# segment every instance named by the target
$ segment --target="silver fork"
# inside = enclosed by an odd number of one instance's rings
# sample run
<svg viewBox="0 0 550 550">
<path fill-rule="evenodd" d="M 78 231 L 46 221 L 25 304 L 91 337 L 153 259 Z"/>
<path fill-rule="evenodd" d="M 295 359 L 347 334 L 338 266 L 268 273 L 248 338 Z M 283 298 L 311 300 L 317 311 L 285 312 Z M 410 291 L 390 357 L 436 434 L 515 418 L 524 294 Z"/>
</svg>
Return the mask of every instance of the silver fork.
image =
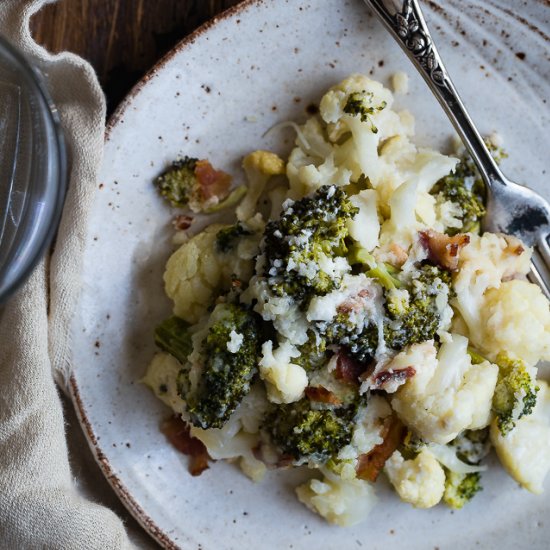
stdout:
<svg viewBox="0 0 550 550">
<path fill-rule="evenodd" d="M 470 117 L 451 80 L 436 48 L 417 0 L 365 0 L 414 64 L 445 111 L 474 161 L 487 187 L 487 213 L 482 222 L 482 231 L 498 232 L 514 235 L 533 248 L 531 271 L 528 276 L 531 281 L 539 285 L 546 297 L 550 300 L 550 247 L 548 243 L 550 232 L 550 204 L 535 192 L 506 178 L 498 167 Z"/>
</svg>

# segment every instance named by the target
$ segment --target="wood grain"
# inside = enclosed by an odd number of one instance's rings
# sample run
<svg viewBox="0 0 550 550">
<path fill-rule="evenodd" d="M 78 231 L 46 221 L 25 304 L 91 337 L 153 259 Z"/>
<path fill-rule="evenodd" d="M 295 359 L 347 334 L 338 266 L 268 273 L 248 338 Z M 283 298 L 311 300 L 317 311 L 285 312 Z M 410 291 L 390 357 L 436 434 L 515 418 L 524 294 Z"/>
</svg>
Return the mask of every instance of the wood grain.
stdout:
<svg viewBox="0 0 550 550">
<path fill-rule="evenodd" d="M 154 63 L 180 40 L 200 25 L 221 11 L 237 4 L 239 0 L 61 0 L 47 6 L 32 19 L 31 30 L 36 40 L 53 52 L 69 50 L 89 60 L 95 68 L 107 96 L 109 110 L 112 111 L 129 90 Z"/>
</svg>

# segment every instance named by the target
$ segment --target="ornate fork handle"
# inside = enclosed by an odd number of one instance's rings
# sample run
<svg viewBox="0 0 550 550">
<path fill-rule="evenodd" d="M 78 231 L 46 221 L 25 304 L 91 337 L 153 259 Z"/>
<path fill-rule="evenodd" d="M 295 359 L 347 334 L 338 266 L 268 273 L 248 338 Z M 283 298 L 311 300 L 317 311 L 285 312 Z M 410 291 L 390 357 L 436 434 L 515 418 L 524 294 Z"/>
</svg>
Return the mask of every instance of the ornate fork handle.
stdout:
<svg viewBox="0 0 550 550">
<path fill-rule="evenodd" d="M 407 55 L 415 65 L 449 117 L 455 128 L 480 170 L 481 174 L 488 185 L 497 182 L 505 184 L 506 180 L 496 164 L 466 110 L 447 72 L 433 41 L 417 0 L 364 0 L 367 4 L 376 12 L 386 27 Z"/>
</svg>

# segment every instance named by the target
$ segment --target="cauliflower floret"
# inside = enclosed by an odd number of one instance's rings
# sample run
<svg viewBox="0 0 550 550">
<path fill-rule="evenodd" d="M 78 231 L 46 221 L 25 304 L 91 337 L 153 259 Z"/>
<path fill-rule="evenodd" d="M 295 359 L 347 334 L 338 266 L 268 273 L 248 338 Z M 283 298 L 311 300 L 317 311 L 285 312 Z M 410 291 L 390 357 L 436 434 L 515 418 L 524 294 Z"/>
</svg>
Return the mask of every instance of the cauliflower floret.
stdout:
<svg viewBox="0 0 550 550">
<path fill-rule="evenodd" d="M 403 168 L 403 178 L 401 183 L 388 199 L 391 214 L 389 219 L 381 226 L 380 241 L 382 247 L 391 245 L 395 243 L 407 250 L 412 245 L 419 230 L 427 226 L 431 227 L 436 223 L 435 198 L 428 193 L 437 181 L 454 169 L 459 160 L 428 149 L 419 149 L 412 164 Z M 376 190 L 381 194 L 389 194 L 383 187 Z"/>
<path fill-rule="evenodd" d="M 241 302 L 251 305 L 255 300 L 254 310 L 261 315 L 265 321 L 272 321 L 275 328 L 280 335 L 294 345 L 297 346 L 304 344 L 308 339 L 308 325 L 305 314 L 301 311 L 295 300 L 290 296 L 276 296 L 271 293 L 265 279 L 260 277 L 254 276 L 250 281 L 249 287 L 241 296 Z"/>
<path fill-rule="evenodd" d="M 484 293 L 491 288 L 499 288 L 503 280 L 528 274 L 530 267 L 531 249 L 523 245 L 517 238 L 491 233 L 485 233 L 481 236 L 471 234 L 469 244 L 461 249 L 459 259 L 458 271 L 454 281 L 456 296 L 454 304 L 460 313 L 468 329 L 468 336 L 475 342 L 476 337 L 483 333 L 481 314 L 484 308 Z"/>
<path fill-rule="evenodd" d="M 148 367 L 145 375 L 140 381 L 149 387 L 160 400 L 161 400 L 176 413 L 181 415 L 185 409 L 185 403 L 180 397 L 177 386 L 177 380 L 178 374 L 183 367 L 181 363 L 173 356 L 164 352 L 156 353 Z"/>
<path fill-rule="evenodd" d="M 354 177 L 358 174 L 364 174 L 376 188 L 380 177 L 382 165 L 379 161 L 378 146 L 382 140 L 398 133 L 401 127 L 401 122 L 398 114 L 391 110 L 393 99 L 391 92 L 379 83 L 361 75 L 353 75 L 327 91 L 320 103 L 320 115 L 328 125 L 327 129 L 329 138 L 333 142 L 337 142 L 347 131 L 351 131 L 352 138 L 348 140 L 349 148 L 346 160 L 354 165 L 352 169 Z M 363 97 L 373 107 L 373 112 L 367 119 L 345 111 L 348 101 L 353 94 Z"/>
<path fill-rule="evenodd" d="M 198 438 L 206 447 L 211 458 L 215 460 L 228 459 L 239 459 L 241 470 L 256 483 L 262 479 L 266 471 L 266 465 L 256 458 L 252 450 L 258 445 L 260 424 L 267 407 L 267 402 L 265 392 L 259 384 L 255 384 L 223 427 L 219 429 L 215 428 L 204 429 L 194 426 L 189 427 L 192 436 Z"/>
<path fill-rule="evenodd" d="M 350 197 L 350 201 L 355 207 L 359 208 L 359 211 L 352 220 L 348 221 L 348 227 L 350 236 L 361 245 L 361 247 L 370 252 L 378 245 L 378 240 L 380 229 L 380 225 L 377 212 L 377 195 L 376 191 L 370 189 L 361 191 L 357 194 Z"/>
<path fill-rule="evenodd" d="M 291 184 L 291 191 L 288 195 L 294 200 L 298 200 L 309 194 L 314 192 L 322 186 L 327 185 L 344 186 L 349 184 L 352 173 L 349 169 L 335 164 L 334 156 L 332 153 L 324 159 L 322 163 L 316 164 L 303 162 L 310 159 L 296 148 L 289 159 L 289 166 L 287 170 Z"/>
<path fill-rule="evenodd" d="M 430 451 L 424 449 L 413 459 L 405 460 L 399 451 L 395 451 L 385 464 L 384 470 L 389 480 L 402 500 L 409 503 L 418 508 L 429 508 L 438 504 L 443 496 L 445 488 L 445 472 L 440 464 Z"/>
<path fill-rule="evenodd" d="M 291 152 L 287 165 L 287 174 L 290 188 L 289 197 L 294 200 L 298 200 L 314 191 L 323 185 L 347 185 L 352 175 L 352 171 L 335 161 L 334 155 L 336 150 L 333 145 L 326 140 L 325 133 L 320 121 L 316 118 L 311 118 L 302 126 L 297 128 L 296 146 Z"/>
<path fill-rule="evenodd" d="M 319 514 L 331 523 L 344 527 L 353 526 L 365 520 L 376 502 L 376 497 L 373 487 L 369 482 L 358 479 L 344 480 L 328 471 L 325 471 L 323 480 L 313 479 L 296 488 L 296 492 L 300 501 L 313 511 Z"/>
<path fill-rule="evenodd" d="M 244 158 L 243 163 L 243 167 L 248 180 L 248 191 L 244 198 L 236 210 L 237 218 L 243 222 L 254 216 L 257 207 L 257 203 L 264 190 L 267 183 L 272 176 L 285 174 L 285 162 L 277 155 L 268 151 L 259 150 L 251 153 Z"/>
<path fill-rule="evenodd" d="M 377 380 L 377 376 L 383 372 L 402 372 L 412 366 L 414 369 L 416 365 L 423 364 L 426 357 L 427 347 L 423 344 L 416 344 L 408 346 L 403 350 L 388 360 L 380 361 L 371 375 L 363 381 L 360 389 L 360 393 L 364 393 L 370 389 L 381 389 L 390 394 L 395 393 L 407 380 L 406 376 L 398 377 L 391 377 L 381 385 Z"/>
<path fill-rule="evenodd" d="M 491 424 L 491 440 L 501 462 L 510 475 L 525 488 L 534 493 L 539 494 L 543 492 L 545 478 L 550 469 L 550 388 L 545 381 L 536 381 L 539 388 L 536 405 L 532 413 L 518 420 L 515 427 L 505 438 L 499 430 L 496 420 Z"/>
<path fill-rule="evenodd" d="M 316 296 L 311 299 L 306 315 L 307 321 L 331 321 L 338 313 L 340 308 L 344 305 L 350 309 L 349 318 L 354 325 L 359 326 L 364 320 L 379 322 L 383 313 L 383 297 L 380 286 L 373 279 L 369 279 L 363 272 L 357 275 L 347 274 L 343 276 L 340 288 L 322 296 Z"/>
<path fill-rule="evenodd" d="M 521 358 L 529 365 L 533 366 L 540 360 L 550 360 L 550 304 L 545 298 L 539 286 L 522 280 L 513 280 L 502 283 L 498 289 L 491 289 L 486 292 L 480 316 L 482 331 L 471 336 L 471 342 L 491 359 L 495 358 L 501 350 L 505 350 L 509 353 Z"/>
<path fill-rule="evenodd" d="M 260 377 L 266 382 L 267 394 L 269 401 L 280 404 L 283 403 L 291 403 L 297 401 L 303 397 L 304 391 L 308 384 L 308 380 L 306 372 L 301 366 L 291 363 L 291 359 L 299 356 L 300 352 L 289 342 L 283 342 L 277 349 L 273 350 L 273 342 L 267 341 L 262 346 L 262 357 L 259 364 Z"/>
<path fill-rule="evenodd" d="M 445 232 L 449 229 L 460 229 L 463 225 L 462 214 L 463 216 L 463 211 L 460 205 L 455 202 L 447 200 L 444 200 L 438 197 L 435 204 L 435 210 L 437 222 L 441 227 L 441 232 Z"/>
<path fill-rule="evenodd" d="M 239 255 L 231 252 L 222 253 L 216 250 L 216 235 L 223 225 L 211 225 L 185 243 L 168 259 L 164 276 L 166 294 L 174 301 L 174 314 L 192 324 L 197 322 L 205 313 L 218 293 L 229 287 L 233 275 L 242 280 L 249 280 L 253 272 L 253 260 L 239 257 Z"/>
<path fill-rule="evenodd" d="M 479 429 L 489 425 L 492 400 L 498 376 L 498 367 L 488 362 L 472 365 L 470 357 L 467 352 L 468 340 L 463 336 L 451 334 L 448 342 L 443 343 L 436 358 L 436 350 L 432 341 L 414 345 L 422 348 L 423 356 L 414 366 L 417 373 L 399 389 L 392 401 L 392 406 L 404 423 L 416 431 L 426 441 L 444 444 L 449 442 L 465 429 Z"/>
</svg>

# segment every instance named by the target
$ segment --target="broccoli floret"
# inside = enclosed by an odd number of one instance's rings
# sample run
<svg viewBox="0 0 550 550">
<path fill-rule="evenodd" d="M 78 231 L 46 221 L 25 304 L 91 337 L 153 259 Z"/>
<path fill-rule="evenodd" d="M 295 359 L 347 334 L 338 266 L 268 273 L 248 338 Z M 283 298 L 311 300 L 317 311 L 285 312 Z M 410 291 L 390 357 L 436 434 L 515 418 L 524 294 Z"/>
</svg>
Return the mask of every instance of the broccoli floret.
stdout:
<svg viewBox="0 0 550 550">
<path fill-rule="evenodd" d="M 395 307 L 395 301 L 390 301 L 387 310 L 390 321 L 384 331 L 386 343 L 392 349 L 399 350 L 408 345 L 425 341 L 434 338 L 439 327 L 440 317 L 436 303 L 437 296 L 447 289 L 451 283 L 451 277 L 448 272 L 437 267 L 429 265 L 425 265 L 420 268 L 418 276 L 413 279 L 410 291 L 409 306 Z"/>
<path fill-rule="evenodd" d="M 491 448 L 491 444 L 489 436 L 489 428 L 477 430 L 466 430 L 459 435 L 449 444 L 456 449 L 457 457 L 462 461 L 471 465 L 478 465 L 489 453 Z"/>
<path fill-rule="evenodd" d="M 445 503 L 450 507 L 454 509 L 460 509 L 483 489 L 480 483 L 481 475 L 477 472 L 473 473 L 461 474 L 453 472 L 445 468 L 446 479 L 445 482 L 445 490 L 443 498 Z"/>
<path fill-rule="evenodd" d="M 204 429 L 209 428 L 221 428 L 235 410 L 245 395 L 249 392 L 252 381 L 257 372 L 257 359 L 260 352 L 261 340 L 261 324 L 256 314 L 240 305 L 229 304 L 218 304 L 212 313 L 213 321 L 201 346 L 201 356 L 204 362 L 197 390 L 189 395 L 181 395 L 187 402 L 187 409 L 193 424 Z M 241 340 L 239 346 L 232 346 L 235 337 Z"/>
<path fill-rule="evenodd" d="M 222 229 L 216 234 L 216 246 L 217 250 L 223 253 L 226 253 L 233 249 L 240 237 L 251 235 L 251 231 L 244 226 L 241 222 L 236 222 L 238 223 Z"/>
<path fill-rule="evenodd" d="M 422 450 L 426 445 L 425 441 L 424 441 L 412 431 L 408 428 L 405 436 L 401 444 L 398 449 L 405 460 L 411 460 L 416 458 L 416 457 Z"/>
<path fill-rule="evenodd" d="M 300 355 L 292 360 L 293 363 L 299 365 L 307 371 L 312 371 L 322 367 L 326 364 L 329 358 L 330 354 L 326 346 L 326 339 L 317 335 L 317 334 L 312 331 L 308 331 L 308 340 L 303 344 L 298 347 Z"/>
<path fill-rule="evenodd" d="M 156 345 L 176 358 L 180 363 L 185 364 L 189 355 L 192 351 L 192 345 L 191 336 L 189 332 L 189 324 L 177 316 L 172 316 L 161 323 L 155 330 L 154 336 Z"/>
<path fill-rule="evenodd" d="M 538 388 L 527 370 L 525 363 L 520 359 L 511 358 L 506 353 L 500 352 L 495 360 L 499 368 L 499 373 L 492 404 L 493 411 L 497 416 L 497 425 L 502 435 L 506 436 L 515 426 L 517 420 L 532 413 L 536 404 Z"/>
<path fill-rule="evenodd" d="M 476 184 L 476 180 L 459 176 L 456 172 L 443 178 L 436 184 L 432 190 L 432 194 L 436 195 L 440 202 L 449 201 L 455 203 L 460 207 L 461 213 L 460 217 L 462 224 L 459 228 L 453 227 L 447 229 L 446 233 L 450 235 L 455 235 L 459 233 L 474 232 L 478 233 L 480 228 L 480 222 L 486 212 L 482 193 L 484 188 Z M 471 186 L 467 185 L 473 181 L 475 183 Z"/>
<path fill-rule="evenodd" d="M 195 172 L 199 159 L 193 158 L 187 156 L 182 159 L 174 161 L 168 169 L 154 180 L 154 182 L 162 196 L 166 198 L 174 207 L 184 207 L 188 204 L 196 190 L 198 184 Z"/>
<path fill-rule="evenodd" d="M 383 325 L 383 333 L 386 346 L 394 350 L 398 351 L 411 344 L 423 342 L 434 338 L 439 327 L 440 317 L 436 303 L 437 296 L 448 289 L 451 282 L 451 275 L 446 271 L 428 264 L 421 267 L 418 274 L 407 289 L 408 296 L 394 287 L 384 291 L 386 314 Z M 372 322 L 365 327 L 356 327 L 346 313 L 338 313 L 332 322 L 319 327 L 329 343 L 346 347 L 352 357 L 361 362 L 369 362 L 374 356 L 378 347 L 379 335 L 379 327 Z"/>
<path fill-rule="evenodd" d="M 272 292 L 278 296 L 292 296 L 298 303 L 303 304 L 313 295 L 324 295 L 336 288 L 340 281 L 339 276 L 324 271 L 322 266 L 341 258 L 342 263 L 347 262 L 343 257 L 347 251 L 345 240 L 348 234 L 347 221 L 353 218 L 358 211 L 351 203 L 343 190 L 334 186 L 323 186 L 312 195 L 295 202 L 289 201 L 284 204 L 284 209 L 280 219 L 267 224 L 262 245 L 265 258 L 263 273 Z"/>
<path fill-rule="evenodd" d="M 362 122 L 368 122 L 373 133 L 377 133 L 378 130 L 372 121 L 371 117 L 385 108 L 387 104 L 384 100 L 377 106 L 373 105 L 374 93 L 363 90 L 362 92 L 355 92 L 350 94 L 343 109 L 344 112 L 353 116 L 359 116 Z"/>
<path fill-rule="evenodd" d="M 446 479 L 443 500 L 450 507 L 454 509 L 460 509 L 468 502 L 479 492 L 483 490 L 481 483 L 481 475 L 479 472 L 467 473 L 458 473 L 445 468 Z M 488 455 L 491 447 L 488 428 L 477 430 L 466 430 L 454 439 L 449 445 L 454 448 L 458 459 L 467 464 L 472 465 L 479 465 L 484 458 Z"/>
<path fill-rule="evenodd" d="M 291 457 L 297 461 L 310 459 L 323 464 L 332 457 L 336 456 L 341 448 L 350 443 L 354 425 L 353 421 L 358 407 L 354 404 L 336 409 L 326 408 L 312 409 L 310 400 L 305 398 L 295 403 L 275 407 L 266 417 L 264 427 L 270 435 L 272 440 L 279 448 L 283 454 Z"/>
<path fill-rule="evenodd" d="M 471 157 L 465 154 L 452 173 L 439 180 L 430 191 L 440 202 L 449 201 L 459 205 L 461 212 L 462 226 L 457 228 L 448 228 L 446 233 L 450 235 L 471 232 L 479 233 L 481 220 L 486 212 L 485 203 L 485 185 Z M 486 140 L 486 144 L 497 164 L 507 156 L 503 150 Z"/>
<path fill-rule="evenodd" d="M 223 171 L 215 170 L 208 161 L 186 156 L 173 162 L 171 166 L 155 179 L 154 183 L 158 189 L 160 194 L 170 202 L 172 206 L 182 208 L 189 206 L 192 211 L 210 213 L 235 205 L 246 195 L 246 185 L 238 186 L 229 195 L 229 190 L 231 183 L 231 176 Z"/>
</svg>

